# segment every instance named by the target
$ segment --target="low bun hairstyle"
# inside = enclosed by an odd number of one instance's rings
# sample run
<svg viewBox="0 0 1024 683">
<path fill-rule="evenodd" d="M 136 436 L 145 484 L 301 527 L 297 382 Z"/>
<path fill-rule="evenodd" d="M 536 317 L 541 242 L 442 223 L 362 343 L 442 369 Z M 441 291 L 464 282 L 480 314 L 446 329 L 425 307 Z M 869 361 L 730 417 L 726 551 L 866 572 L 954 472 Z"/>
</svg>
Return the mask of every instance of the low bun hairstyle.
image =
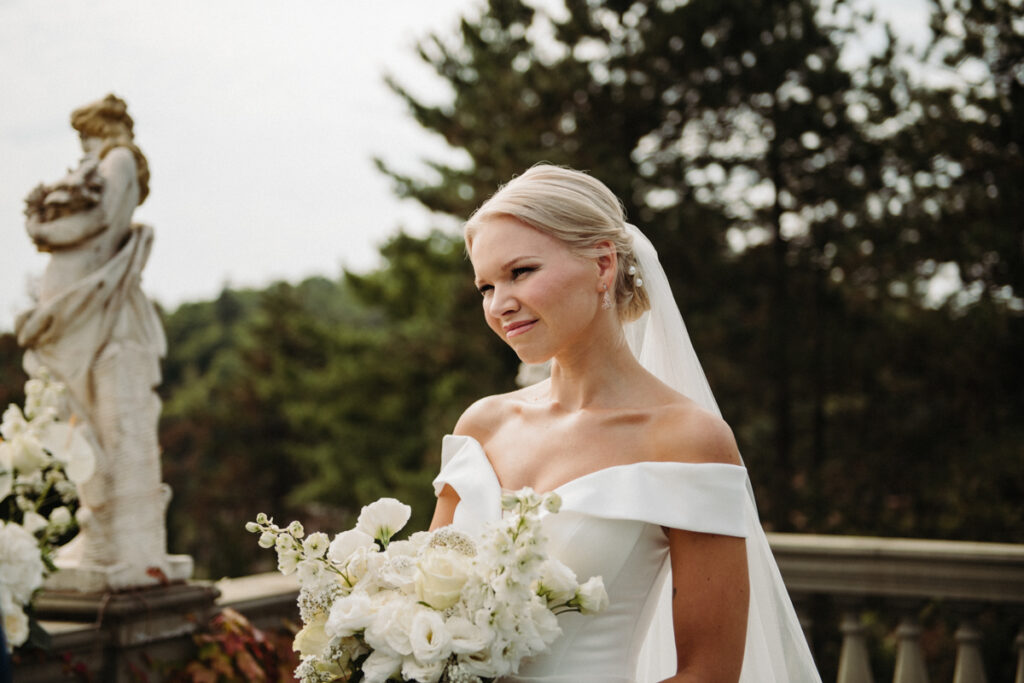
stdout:
<svg viewBox="0 0 1024 683">
<path fill-rule="evenodd" d="M 547 164 L 539 164 L 504 185 L 472 214 L 465 226 L 466 247 L 471 248 L 474 235 L 481 225 L 489 219 L 500 216 L 508 216 L 561 241 L 575 254 L 584 258 L 595 258 L 604 252 L 597 246 L 603 242 L 610 242 L 615 246 L 617 261 L 614 300 L 620 320 L 626 322 L 634 320 L 650 308 L 649 297 L 637 281 L 642 274 L 638 272 L 632 237 L 626 229 L 624 210 L 618 198 L 600 181 L 583 172 Z"/>
</svg>

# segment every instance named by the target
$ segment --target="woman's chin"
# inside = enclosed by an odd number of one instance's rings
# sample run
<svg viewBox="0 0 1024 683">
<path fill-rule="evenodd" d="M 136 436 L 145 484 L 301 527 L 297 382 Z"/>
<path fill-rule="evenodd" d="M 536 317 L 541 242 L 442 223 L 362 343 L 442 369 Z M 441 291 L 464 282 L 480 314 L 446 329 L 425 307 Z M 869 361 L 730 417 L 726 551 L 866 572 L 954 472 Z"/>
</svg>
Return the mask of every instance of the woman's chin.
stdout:
<svg viewBox="0 0 1024 683">
<path fill-rule="evenodd" d="M 551 354 L 540 353 L 537 350 L 519 347 L 513 349 L 521 362 L 527 365 L 540 365 L 545 363 L 551 359 Z"/>
</svg>

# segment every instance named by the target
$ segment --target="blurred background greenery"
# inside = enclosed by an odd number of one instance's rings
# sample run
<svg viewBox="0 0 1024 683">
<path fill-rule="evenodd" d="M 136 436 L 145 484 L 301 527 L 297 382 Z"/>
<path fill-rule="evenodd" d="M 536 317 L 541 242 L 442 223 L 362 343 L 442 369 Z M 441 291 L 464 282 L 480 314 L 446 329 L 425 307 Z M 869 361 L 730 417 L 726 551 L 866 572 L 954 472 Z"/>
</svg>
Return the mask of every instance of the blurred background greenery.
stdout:
<svg viewBox="0 0 1024 683">
<path fill-rule="evenodd" d="M 451 87 L 449 102 L 422 103 L 399 82 L 390 84 L 418 122 L 458 151 L 456 165 L 428 160 L 422 176 L 409 176 L 378 160 L 400 196 L 414 198 L 436 213 L 464 218 L 504 181 L 541 160 L 584 169 L 607 183 L 657 246 L 707 374 L 747 461 L 766 528 L 783 531 L 1024 542 L 1024 47 L 1022 0 L 930 0 L 932 36 L 928 45 L 908 45 L 891 31 L 874 32 L 881 46 L 857 47 L 877 21 L 857 3 L 812 0 L 566 1 L 564 12 L 548 14 L 518 0 L 492 0 L 452 32 L 424 38 L 419 53 Z M 164 479 L 175 489 L 169 517 L 171 549 L 195 556 L 198 577 L 234 576 L 271 568 L 242 525 L 260 511 L 325 530 L 347 529 L 361 505 L 387 494 L 414 505 L 414 525 L 426 526 L 434 504 L 430 482 L 439 467 L 440 440 L 464 408 L 481 395 L 512 389 L 518 360 L 485 327 L 459 235 L 437 231 L 423 238 L 399 232 L 382 248 L 383 266 L 375 271 L 237 291 L 163 312 L 169 343 L 161 394 Z M 0 405 L 21 400 L 21 353 L 10 334 L 0 336 Z"/>
</svg>

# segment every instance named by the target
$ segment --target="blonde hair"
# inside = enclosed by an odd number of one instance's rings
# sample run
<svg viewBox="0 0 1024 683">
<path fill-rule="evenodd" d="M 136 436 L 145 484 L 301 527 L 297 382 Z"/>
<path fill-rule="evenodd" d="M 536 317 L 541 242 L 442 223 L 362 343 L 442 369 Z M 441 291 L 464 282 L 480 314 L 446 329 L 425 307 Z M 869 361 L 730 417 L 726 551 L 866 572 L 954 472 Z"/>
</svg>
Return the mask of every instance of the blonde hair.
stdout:
<svg viewBox="0 0 1024 683">
<path fill-rule="evenodd" d="M 94 137 L 104 140 L 99 156 L 102 160 L 113 148 L 122 147 L 129 149 L 135 157 L 139 187 L 139 204 L 141 205 L 149 194 L 149 184 L 150 174 L 146 157 L 134 142 L 133 127 L 133 120 L 127 112 L 127 103 L 113 94 L 108 94 L 105 98 L 76 109 L 71 113 L 71 126 L 84 137 Z"/>
<path fill-rule="evenodd" d="M 584 258 L 595 258 L 605 252 L 597 245 L 608 241 L 614 246 L 617 259 L 617 269 L 613 292 L 614 300 L 620 319 L 624 321 L 634 320 L 651 307 L 644 288 L 637 285 L 636 259 L 632 237 L 625 228 L 625 214 L 621 203 L 606 185 L 584 172 L 540 163 L 504 185 L 473 213 L 465 225 L 464 231 L 467 247 L 471 248 L 474 235 L 483 223 L 498 216 L 508 216 L 561 241 L 575 254 Z"/>
</svg>

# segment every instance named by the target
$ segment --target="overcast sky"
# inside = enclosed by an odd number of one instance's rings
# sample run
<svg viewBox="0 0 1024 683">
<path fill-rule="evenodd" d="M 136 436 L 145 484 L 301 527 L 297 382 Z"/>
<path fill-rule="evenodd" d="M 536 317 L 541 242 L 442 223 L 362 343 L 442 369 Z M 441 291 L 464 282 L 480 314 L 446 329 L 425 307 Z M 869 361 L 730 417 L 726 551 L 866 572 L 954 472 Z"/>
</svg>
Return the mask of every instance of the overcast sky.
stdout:
<svg viewBox="0 0 1024 683">
<path fill-rule="evenodd" d="M 77 137 L 67 121 L 74 108 L 113 92 L 126 99 L 135 123 L 136 141 L 147 156 L 152 173 L 151 194 L 134 219 L 154 225 L 157 240 L 143 279 L 145 292 L 166 306 L 213 296 L 225 285 L 261 285 L 282 277 L 293 281 L 312 274 L 338 275 L 342 266 L 364 269 L 376 264 L 377 245 L 402 224 L 423 231 L 431 220 L 414 202 L 395 200 L 387 180 L 372 166 L 372 156 L 381 156 L 406 169 L 419 169 L 418 158 L 443 154 L 443 145 L 415 124 L 400 101 L 382 84 L 383 73 L 392 71 L 416 93 L 443 99 L 445 86 L 415 56 L 414 43 L 432 29 L 452 31 L 460 14 L 477 6 L 473 0 L 181 0 L 151 3 L 123 0 L 0 0 L 0 267 L 0 330 L 10 330 L 15 312 L 27 307 L 26 281 L 44 268 L 47 256 L 36 253 L 24 229 L 23 198 L 38 182 L 56 180 L 81 157 Z"/>
<path fill-rule="evenodd" d="M 214 297 L 223 286 L 262 286 L 276 279 L 297 280 L 316 273 L 336 278 L 342 267 L 365 269 L 377 264 L 377 246 L 401 225 L 418 232 L 439 223 L 413 202 L 397 200 L 371 162 L 378 155 L 405 170 L 418 170 L 423 156 L 446 158 L 444 144 L 416 126 L 400 101 L 383 85 L 383 73 L 392 72 L 415 93 L 440 101 L 446 97 L 445 85 L 416 58 L 414 44 L 431 30 L 451 33 L 460 15 L 476 10 L 478 0 L 178 0 L 169 3 L 125 0 L 0 0 L 0 267 L 0 331 L 11 329 L 15 313 L 28 307 L 27 283 L 41 272 L 47 257 L 36 253 L 24 230 L 23 197 L 40 181 L 52 182 L 77 163 L 81 149 L 67 119 L 74 108 L 113 92 L 127 100 L 138 144 L 149 159 L 152 193 L 134 217 L 155 227 L 157 240 L 142 282 L 147 294 L 165 306 Z M 885 3 L 894 14 L 919 13 L 922 0 L 896 0 Z"/>
</svg>

